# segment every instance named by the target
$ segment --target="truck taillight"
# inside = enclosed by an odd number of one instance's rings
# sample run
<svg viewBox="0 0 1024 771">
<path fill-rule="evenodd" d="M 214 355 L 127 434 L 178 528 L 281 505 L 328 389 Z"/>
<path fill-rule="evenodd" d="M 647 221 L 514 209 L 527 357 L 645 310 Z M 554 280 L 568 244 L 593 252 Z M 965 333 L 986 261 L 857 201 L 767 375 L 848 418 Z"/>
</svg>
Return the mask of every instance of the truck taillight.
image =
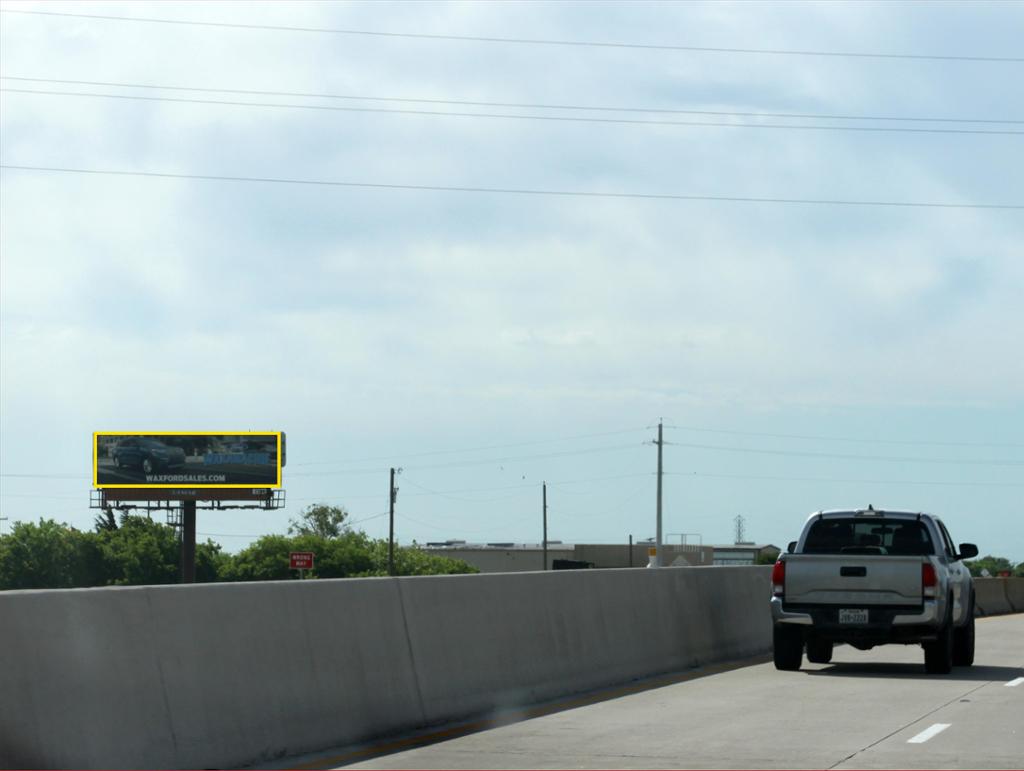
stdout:
<svg viewBox="0 0 1024 771">
<path fill-rule="evenodd" d="M 933 566 L 929 561 L 922 564 L 922 592 L 923 596 L 931 597 L 935 597 L 936 595 L 938 581 L 936 572 Z"/>
<path fill-rule="evenodd" d="M 785 563 L 779 559 L 774 565 L 772 572 L 773 595 L 780 597 L 784 595 L 785 574 Z"/>
</svg>

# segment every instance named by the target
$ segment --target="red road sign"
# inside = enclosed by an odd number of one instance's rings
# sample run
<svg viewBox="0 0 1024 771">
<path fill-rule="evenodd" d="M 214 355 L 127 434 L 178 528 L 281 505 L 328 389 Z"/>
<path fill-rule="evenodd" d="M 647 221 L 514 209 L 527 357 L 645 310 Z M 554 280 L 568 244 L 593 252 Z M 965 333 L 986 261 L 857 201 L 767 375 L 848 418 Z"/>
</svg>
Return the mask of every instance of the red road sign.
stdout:
<svg viewBox="0 0 1024 771">
<path fill-rule="evenodd" d="M 290 569 L 313 569 L 315 552 L 290 552 Z"/>
</svg>

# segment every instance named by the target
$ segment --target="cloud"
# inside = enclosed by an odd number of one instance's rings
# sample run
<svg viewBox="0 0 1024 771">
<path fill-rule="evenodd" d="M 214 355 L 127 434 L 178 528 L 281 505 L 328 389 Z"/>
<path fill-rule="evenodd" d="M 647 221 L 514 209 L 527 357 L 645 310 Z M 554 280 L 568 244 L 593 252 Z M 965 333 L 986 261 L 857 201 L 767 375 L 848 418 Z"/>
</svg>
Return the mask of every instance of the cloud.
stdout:
<svg viewBox="0 0 1024 771">
<path fill-rule="evenodd" d="M 751 411 L 938 409 L 964 404 L 1011 411 L 1020 404 L 1024 365 L 1018 354 L 1024 272 L 1019 257 L 1024 225 L 1016 212 L 675 202 L 378 190 L 3 172 L 0 287 L 5 470 L 43 419 L 45 444 L 56 443 L 60 425 L 115 428 L 258 422 L 328 436 L 331 420 L 357 435 L 461 435 L 480 425 L 508 433 L 676 412 L 715 419 Z M 387 183 L 593 191 L 971 203 L 1021 202 L 1019 138 L 596 124 L 253 108 L 4 93 L 0 150 L 4 163 Z M 2 63 L 8 75 L 367 96 L 685 109 L 1007 118 L 1005 81 L 980 65 L 522 46 L 147 25 L 4 14 Z M 714 46 L 950 52 L 950 33 L 966 25 L 977 34 L 955 37 L 963 53 L 1013 51 L 1017 7 L 986 7 L 973 15 L 943 7 L 926 15 L 885 4 L 775 6 L 764 4 L 592 6 L 456 4 L 267 4 L 248 9 L 245 22 L 556 39 L 631 40 Z M 237 20 L 237 5 L 161 5 L 159 16 Z M 146 15 L 138 5 L 46 5 L 75 12 Z M 556 115 L 609 117 L 609 113 L 560 110 Z M 364 102 L 318 98 L 309 104 L 358 105 Z M 143 89 L 80 89 L 139 94 Z"/>
</svg>

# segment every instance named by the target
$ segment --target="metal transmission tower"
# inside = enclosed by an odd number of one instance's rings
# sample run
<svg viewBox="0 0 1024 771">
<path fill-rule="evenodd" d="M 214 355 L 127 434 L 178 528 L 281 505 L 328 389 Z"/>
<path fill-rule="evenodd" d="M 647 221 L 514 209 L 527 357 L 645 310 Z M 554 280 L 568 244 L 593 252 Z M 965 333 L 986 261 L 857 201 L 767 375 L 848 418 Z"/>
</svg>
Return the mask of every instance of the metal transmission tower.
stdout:
<svg viewBox="0 0 1024 771">
<path fill-rule="evenodd" d="M 745 543 L 745 518 L 741 515 L 737 515 L 733 520 L 736 526 L 735 531 L 735 538 L 734 543 L 737 544 Z"/>
</svg>

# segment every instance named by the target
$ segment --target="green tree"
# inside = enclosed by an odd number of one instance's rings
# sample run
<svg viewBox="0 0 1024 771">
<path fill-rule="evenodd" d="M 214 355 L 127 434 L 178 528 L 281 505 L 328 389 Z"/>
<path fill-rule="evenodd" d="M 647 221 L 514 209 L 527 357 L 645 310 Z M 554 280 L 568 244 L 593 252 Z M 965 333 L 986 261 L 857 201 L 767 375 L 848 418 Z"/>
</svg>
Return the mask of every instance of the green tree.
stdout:
<svg viewBox="0 0 1024 771">
<path fill-rule="evenodd" d="M 479 573 L 478 569 L 463 561 L 434 554 L 422 549 L 414 542 L 412 546 L 407 547 L 395 546 L 394 553 L 395 575 L 400 576 L 451 574 Z M 371 541 L 370 550 L 373 566 L 371 570 L 363 574 L 369 576 L 388 576 L 388 542 L 385 538 Z"/>
<path fill-rule="evenodd" d="M 197 543 L 196 550 L 196 568 L 195 579 L 197 583 L 210 583 L 224 580 L 224 575 L 229 569 L 232 559 L 230 555 L 223 553 L 221 546 L 208 538 L 205 543 Z"/>
<path fill-rule="evenodd" d="M 77 548 L 72 532 L 66 524 L 50 519 L 40 519 L 38 524 L 19 522 L 14 523 L 11 532 L 0 539 L 0 588 L 7 589 L 60 588 L 74 586 L 74 566 Z"/>
<path fill-rule="evenodd" d="M 313 535 L 325 538 L 338 538 L 345 532 L 350 531 L 345 521 L 348 517 L 348 512 L 342 507 L 330 506 L 323 504 L 312 504 L 300 513 L 300 520 L 290 520 L 288 531 L 289 535 L 305 536 Z"/>
<path fill-rule="evenodd" d="M 229 581 L 249 581 L 286 580 L 293 577 L 289 565 L 289 551 L 293 551 L 293 540 L 283 535 L 265 535 L 233 556 L 222 574 L 222 579 Z"/>
<path fill-rule="evenodd" d="M 373 569 L 373 560 L 371 554 L 371 541 L 365 533 L 348 531 L 336 539 L 314 539 L 310 537 L 296 539 L 297 545 L 301 545 L 301 550 L 313 551 L 316 555 L 313 574 L 320 578 L 341 578 L 367 574 Z"/>
<path fill-rule="evenodd" d="M 124 515 L 115 523 L 110 515 L 97 518 L 93 532 L 81 532 L 55 520 L 40 519 L 39 523 L 15 523 L 10 534 L 0 537 L 0 589 L 55 588 L 178 583 L 180 574 L 180 538 L 174 528 L 141 515 Z M 336 578 L 387 575 L 387 540 L 369 538 L 364 531 L 353 531 L 344 523 L 348 515 L 343 508 L 318 505 L 307 508 L 291 528 L 295 535 L 265 535 L 235 555 L 225 554 L 219 545 L 209 540 L 196 546 L 196 578 L 198 582 L 279 580 L 298 579 L 298 572 L 289 568 L 289 551 L 312 551 L 315 555 L 315 568 L 306 575 L 311 578 Z M 396 575 L 422 575 L 479 572 L 467 563 L 432 554 L 416 546 L 395 548 Z"/>
<path fill-rule="evenodd" d="M 387 540 L 371 540 L 365 533 L 348 531 L 335 538 L 326 538 L 313 534 L 290 537 L 278 535 L 264 536 L 232 557 L 221 575 L 221 580 L 236 581 L 282 580 L 298 579 L 298 571 L 289 569 L 289 551 L 312 551 L 315 555 L 315 567 L 305 575 L 309 578 L 334 578 L 387 576 Z M 475 568 L 462 561 L 434 555 L 415 546 L 395 548 L 396 575 L 427 575 L 479 572 Z"/>
<path fill-rule="evenodd" d="M 140 515 L 124 515 L 118 529 L 106 533 L 105 550 L 112 569 L 111 583 L 122 585 L 161 584 L 178 583 L 180 575 L 180 545 L 174 528 Z"/>
<path fill-rule="evenodd" d="M 374 566 L 368 537 L 362 532 L 347 532 L 334 539 L 310 534 L 292 537 L 277 535 L 263 536 L 257 541 L 230 558 L 230 564 L 222 573 L 223 580 L 242 581 L 298 579 L 299 573 L 289 567 L 289 553 L 293 551 L 312 551 L 315 556 L 314 569 L 305 572 L 308 578 L 338 578 L 372 574 Z"/>
<path fill-rule="evenodd" d="M 771 550 L 758 554 L 755 559 L 755 565 L 773 565 L 778 559 L 780 552 L 776 550 Z"/>
<path fill-rule="evenodd" d="M 981 576 L 983 569 L 987 570 L 990 576 L 996 576 L 1001 572 L 1014 572 L 1014 567 L 1008 559 L 989 555 L 973 560 L 963 562 L 970 571 L 972 576 Z"/>
<path fill-rule="evenodd" d="M 118 527 L 112 508 L 108 508 L 103 509 L 102 513 L 96 515 L 94 522 L 94 528 L 97 533 L 105 531 L 115 531 Z"/>
<path fill-rule="evenodd" d="M 74 549 L 71 570 L 71 586 L 82 587 L 104 586 L 112 582 L 116 574 L 116 569 L 106 548 L 105 533 L 87 532 L 79 532 L 72 530 L 70 535 Z"/>
</svg>

